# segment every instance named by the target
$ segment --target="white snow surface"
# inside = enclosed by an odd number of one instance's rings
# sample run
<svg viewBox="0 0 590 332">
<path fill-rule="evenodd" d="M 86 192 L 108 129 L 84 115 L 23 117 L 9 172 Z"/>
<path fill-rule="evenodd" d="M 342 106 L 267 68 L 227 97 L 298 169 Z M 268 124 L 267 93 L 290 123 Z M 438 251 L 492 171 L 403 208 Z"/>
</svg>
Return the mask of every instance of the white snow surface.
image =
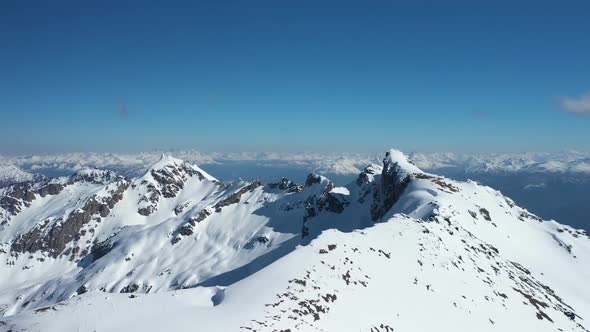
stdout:
<svg viewBox="0 0 590 332">
<path fill-rule="evenodd" d="M 383 166 L 369 165 L 354 183 L 338 188 L 323 176 L 305 186 L 282 189 L 254 182 L 240 182 L 224 185 L 195 165 L 165 155 L 138 178 L 126 179 L 84 169 L 82 176 L 52 180 L 66 185 L 58 194 L 36 195 L 29 205 L 13 215 L 2 205 L 0 237 L 0 330 L 23 331 L 369 331 L 587 331 L 590 327 L 590 239 L 584 231 L 536 217 L 497 191 L 473 182 L 460 182 L 424 172 L 397 150 L 389 150 Z M 104 201 L 116 194 L 121 189 L 121 197 L 106 213 L 93 215 L 57 255 L 48 248 L 34 251 L 17 251 L 14 242 L 37 228 L 48 233 L 58 225 L 73 225 L 70 215 L 89 211 L 88 200 Z M 392 170 L 405 186 L 391 208 L 374 221 L 370 211 L 384 202 L 378 197 L 391 197 L 382 186 L 382 170 Z M 0 191 L 0 200 L 18 195 L 8 189 Z M 139 214 L 138 209 L 152 207 L 148 215 Z"/>
</svg>

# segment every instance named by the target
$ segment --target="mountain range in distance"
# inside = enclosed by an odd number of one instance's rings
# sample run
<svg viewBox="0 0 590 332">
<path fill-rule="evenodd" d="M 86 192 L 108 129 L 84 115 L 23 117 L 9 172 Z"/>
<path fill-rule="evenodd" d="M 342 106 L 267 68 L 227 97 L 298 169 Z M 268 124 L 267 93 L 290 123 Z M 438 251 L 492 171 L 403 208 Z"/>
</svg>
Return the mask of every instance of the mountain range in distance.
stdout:
<svg viewBox="0 0 590 332">
<path fill-rule="evenodd" d="M 139 176 L 158 160 L 163 153 L 197 164 L 214 173 L 222 181 L 233 181 L 241 178 L 248 180 L 258 179 L 269 182 L 281 177 L 287 177 L 295 181 L 303 182 L 309 172 L 325 175 L 338 184 L 346 184 L 354 179 L 367 164 L 380 163 L 381 156 L 374 154 L 350 153 L 247 153 L 207 153 L 194 150 L 174 150 L 139 153 L 76 153 L 32 155 L 15 157 L 0 157 L 0 186 L 13 183 L 55 176 L 70 175 L 81 169 L 89 168 L 108 169 L 126 176 Z M 590 221 L 584 212 L 590 201 L 590 196 L 586 193 L 590 180 L 590 154 L 575 151 L 549 153 L 475 154 L 445 153 L 410 153 L 409 158 L 422 169 L 459 180 L 474 180 L 497 189 L 534 213 L 546 219 L 553 219 L 575 227 L 590 230 Z"/>
</svg>

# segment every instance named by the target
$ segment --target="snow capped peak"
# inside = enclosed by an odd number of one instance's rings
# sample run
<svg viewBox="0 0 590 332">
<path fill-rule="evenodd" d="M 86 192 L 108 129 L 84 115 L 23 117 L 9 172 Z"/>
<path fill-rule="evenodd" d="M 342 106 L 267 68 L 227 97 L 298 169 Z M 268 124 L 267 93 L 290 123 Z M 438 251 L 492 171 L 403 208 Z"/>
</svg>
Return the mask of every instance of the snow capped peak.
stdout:
<svg viewBox="0 0 590 332">
<path fill-rule="evenodd" d="M 159 160 L 150 167 L 148 171 L 154 170 L 158 170 L 163 169 L 169 167 L 177 167 L 183 165 L 185 162 L 182 160 L 174 157 L 168 154 L 162 154 Z"/>
<path fill-rule="evenodd" d="M 217 181 L 217 179 L 207 173 L 197 166 L 167 154 L 162 154 L 159 161 L 158 161 L 148 168 L 144 177 L 149 177 L 154 178 L 157 182 L 162 176 L 171 177 L 178 181 L 181 178 L 185 178 L 188 176 L 198 175 L 200 179 L 205 179 L 211 181 Z"/>
<path fill-rule="evenodd" d="M 177 197 L 185 187 L 199 187 L 198 183 L 207 183 L 218 187 L 219 181 L 198 167 L 169 155 L 162 155 L 159 161 L 152 165 L 142 177 L 135 179 L 135 184 L 132 186 L 137 188 L 140 198 L 137 212 L 141 215 L 148 216 L 157 211 L 161 198 L 172 198 Z"/>
<path fill-rule="evenodd" d="M 416 173 L 423 173 L 423 171 L 413 164 L 407 156 L 402 152 L 398 150 L 394 149 L 390 149 L 390 150 L 386 152 L 386 156 L 384 160 L 384 165 L 397 165 L 396 167 L 403 171 L 407 174 Z"/>
<path fill-rule="evenodd" d="M 400 198 L 412 180 L 419 174 L 424 173 L 417 167 L 400 151 L 391 148 L 386 154 L 383 163 L 379 188 L 374 193 L 374 198 L 371 209 L 371 216 L 374 221 L 380 220 L 393 206 Z M 362 185 L 362 183 L 371 180 L 368 174 L 361 177 L 357 180 L 357 185 Z"/>
</svg>

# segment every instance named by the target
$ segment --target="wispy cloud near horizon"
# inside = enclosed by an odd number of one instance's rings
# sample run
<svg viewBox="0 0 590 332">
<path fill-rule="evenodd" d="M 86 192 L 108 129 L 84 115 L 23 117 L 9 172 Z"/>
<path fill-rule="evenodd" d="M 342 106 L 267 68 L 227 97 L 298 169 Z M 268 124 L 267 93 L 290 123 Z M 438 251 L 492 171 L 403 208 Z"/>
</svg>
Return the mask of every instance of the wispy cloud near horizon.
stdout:
<svg viewBox="0 0 590 332">
<path fill-rule="evenodd" d="M 565 97 L 561 98 L 560 103 L 561 109 L 566 112 L 578 114 L 583 115 L 590 115 L 590 92 L 587 92 L 574 97 Z"/>
</svg>

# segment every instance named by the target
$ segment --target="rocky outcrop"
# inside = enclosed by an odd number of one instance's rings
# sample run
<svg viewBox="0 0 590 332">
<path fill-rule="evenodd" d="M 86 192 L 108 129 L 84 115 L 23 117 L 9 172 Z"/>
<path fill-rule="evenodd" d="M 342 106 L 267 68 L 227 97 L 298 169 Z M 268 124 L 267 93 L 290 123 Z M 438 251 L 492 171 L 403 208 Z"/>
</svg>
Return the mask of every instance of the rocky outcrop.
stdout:
<svg viewBox="0 0 590 332">
<path fill-rule="evenodd" d="M 199 223 L 205 219 L 206 219 L 207 216 L 211 215 L 211 212 L 205 208 L 198 213 L 197 217 L 194 217 L 188 220 L 189 223 L 194 226 L 197 223 Z"/>
<path fill-rule="evenodd" d="M 153 178 L 160 186 L 160 191 L 165 198 L 169 198 L 176 197 L 179 191 L 183 188 L 185 183 L 188 179 L 188 177 L 197 176 L 201 182 L 205 178 L 202 173 L 196 170 L 188 163 L 182 163 L 179 165 L 169 165 L 160 169 L 153 169 L 150 173 Z"/>
<path fill-rule="evenodd" d="M 227 197 L 218 202 L 215 206 L 215 211 L 220 213 L 223 207 L 228 206 L 232 204 L 236 204 L 240 202 L 241 196 L 247 192 L 250 192 L 259 187 L 262 186 L 262 181 L 256 180 L 241 188 Z"/>
<path fill-rule="evenodd" d="M 212 212 L 207 209 L 203 209 L 194 217 L 190 218 L 175 231 L 176 236 L 171 240 L 171 243 L 174 244 L 178 243 L 182 238 L 184 236 L 189 236 L 193 234 L 195 226 L 199 223 L 207 218 Z"/>
<path fill-rule="evenodd" d="M 400 166 L 400 161 L 395 160 L 390 157 L 391 152 L 387 152 L 383 162 L 383 168 L 381 173 L 380 184 L 373 192 L 373 202 L 370 213 L 373 221 L 378 221 L 389 211 L 398 200 L 412 179 L 413 173 L 410 172 L 401 165 Z M 405 163 L 409 163 L 406 159 Z"/>
<path fill-rule="evenodd" d="M 38 190 L 39 196 L 44 197 L 48 195 L 56 195 L 60 193 L 65 187 L 63 184 L 57 183 L 49 183 Z"/>
<path fill-rule="evenodd" d="M 18 214 L 24 207 L 28 207 L 35 198 L 35 193 L 32 189 L 32 183 L 26 182 L 28 183 L 19 183 L 12 186 L 8 188 L 7 192 L 4 197 L 0 198 L 0 207 L 7 211 L 9 214 L 14 215 Z"/>
<path fill-rule="evenodd" d="M 357 199 L 359 203 L 363 204 L 368 196 L 376 189 L 375 176 L 382 172 L 382 167 L 377 165 L 367 165 L 357 178 L 355 182 L 359 189 L 359 194 Z"/>
<path fill-rule="evenodd" d="M 303 190 L 303 185 L 298 184 L 284 177 L 282 177 L 279 183 L 271 183 L 267 186 L 271 189 L 276 189 L 285 190 L 291 193 L 294 193 L 299 192 Z"/>
<path fill-rule="evenodd" d="M 36 196 L 45 197 L 49 195 L 57 195 L 67 186 L 79 182 L 87 182 L 95 184 L 107 184 L 122 178 L 112 171 L 90 169 L 77 172 L 68 179 L 48 180 L 41 182 L 26 182 L 18 183 L 8 188 L 6 193 L 0 200 L 0 207 L 7 211 L 9 215 L 15 215 L 22 211 L 22 209 L 29 206 Z"/>
<path fill-rule="evenodd" d="M 343 212 L 346 206 L 350 204 L 342 195 L 329 192 L 323 192 L 320 196 L 315 195 L 311 196 L 306 199 L 305 204 L 306 210 L 305 208 L 304 222 L 318 215 L 321 211 L 326 211 L 339 214 Z"/>
<path fill-rule="evenodd" d="M 120 290 L 120 293 L 134 293 L 138 291 L 139 289 L 140 288 L 138 284 L 132 283 L 134 284 L 130 284 L 124 287 Z"/>
<path fill-rule="evenodd" d="M 94 262 L 101 258 L 105 256 L 114 248 L 115 244 L 113 240 L 113 237 L 112 237 L 108 239 L 100 242 L 95 243 L 91 248 L 90 252 L 91 258 L 91 262 Z"/>
<path fill-rule="evenodd" d="M 160 191 L 156 187 L 156 186 L 143 180 L 142 185 L 146 186 L 147 193 L 140 198 L 138 202 L 139 206 L 138 211 L 139 214 L 145 216 L 149 216 L 155 211 L 161 195 Z"/>
<path fill-rule="evenodd" d="M 44 180 L 40 182 L 23 182 L 15 184 L 6 188 L 5 193 L 0 200 L 0 206 L 11 215 L 15 215 L 22 211 L 22 208 L 29 207 L 32 201 L 38 196 L 43 197 L 57 195 L 63 191 L 66 186 L 71 185 L 77 182 L 87 182 L 95 184 L 106 184 L 125 179 L 111 171 L 92 169 L 80 171 L 68 178 L 63 178 L 48 180 Z"/>
<path fill-rule="evenodd" d="M 326 186 L 317 194 L 312 194 L 305 199 L 305 214 L 303 218 L 304 222 L 316 216 L 320 212 L 324 210 L 341 214 L 345 207 L 350 203 L 340 197 L 341 195 L 331 193 L 332 189 L 335 187 L 333 182 L 319 175 L 311 173 L 307 176 L 307 180 L 305 180 L 305 188 L 324 182 Z"/>
<path fill-rule="evenodd" d="M 71 176 L 70 183 L 81 182 L 86 182 L 96 184 L 107 184 L 117 180 L 122 177 L 118 175 L 115 172 L 107 170 L 93 169 L 85 169 L 79 171 Z"/>
<path fill-rule="evenodd" d="M 186 208 L 192 204 L 192 202 L 191 201 L 187 201 L 179 204 L 174 208 L 174 212 L 176 215 L 180 215 Z"/>
<path fill-rule="evenodd" d="M 202 221 L 213 213 L 207 208 L 200 211 L 196 216 L 189 219 L 175 230 L 172 240 L 170 241 L 173 245 L 179 242 L 183 237 L 193 235 L 196 224 Z M 217 203 L 213 208 L 218 213 L 222 211 L 222 208 L 230 205 L 239 203 L 242 197 L 245 193 L 250 192 L 259 187 L 262 186 L 262 181 L 256 180 L 249 184 L 242 187 Z"/>
<path fill-rule="evenodd" d="M 245 249 L 252 249 L 256 246 L 261 245 L 268 245 L 270 244 L 270 240 L 268 236 L 256 236 L 258 237 L 254 237 L 247 242 L 243 247 Z"/>
<path fill-rule="evenodd" d="M 20 235 L 11 245 L 11 251 L 18 253 L 42 251 L 46 252 L 53 257 L 57 257 L 62 254 L 67 255 L 72 254 L 72 258 L 79 253 L 80 248 L 76 246 L 65 251 L 67 245 L 73 241 L 80 239 L 82 227 L 87 224 L 92 220 L 98 220 L 107 216 L 116 203 L 122 199 L 124 191 L 128 188 L 128 181 L 121 180 L 117 182 L 114 189 L 110 191 L 108 196 L 102 197 L 95 195 L 88 199 L 81 209 L 77 209 L 70 213 L 66 219 L 51 223 L 47 220 L 25 233 Z"/>
<path fill-rule="evenodd" d="M 41 183 L 25 182 L 15 184 L 6 188 L 3 197 L 0 198 L 0 208 L 4 209 L 9 217 L 10 215 L 15 216 L 25 208 L 29 207 L 37 195 L 44 197 L 48 195 L 57 195 L 65 188 L 65 184 L 50 182 L 52 181 L 45 181 Z M 3 223 L 8 222 L 5 219 Z"/>
<path fill-rule="evenodd" d="M 309 220 L 315 217 L 323 211 L 340 214 L 350 203 L 342 194 L 331 192 L 335 187 L 334 183 L 318 175 L 310 174 L 307 178 L 306 183 L 306 187 L 312 186 L 324 182 L 326 186 L 317 194 L 313 194 L 307 197 L 304 202 L 305 210 L 303 218 L 302 236 L 305 237 L 309 232 Z"/>
<path fill-rule="evenodd" d="M 311 187 L 312 185 L 320 183 L 322 178 L 320 175 L 312 173 L 310 173 L 307 177 L 305 183 L 305 187 Z"/>
<path fill-rule="evenodd" d="M 331 193 L 328 193 L 320 199 L 319 203 L 325 210 L 330 212 L 339 214 L 343 212 L 346 206 L 347 206 L 351 203 L 344 199 L 342 195 L 339 195 Z"/>
<path fill-rule="evenodd" d="M 382 168 L 376 165 L 367 165 L 359 175 L 356 180 L 355 182 L 358 186 L 362 186 L 373 182 L 373 177 L 378 174 L 382 172 Z"/>
</svg>

